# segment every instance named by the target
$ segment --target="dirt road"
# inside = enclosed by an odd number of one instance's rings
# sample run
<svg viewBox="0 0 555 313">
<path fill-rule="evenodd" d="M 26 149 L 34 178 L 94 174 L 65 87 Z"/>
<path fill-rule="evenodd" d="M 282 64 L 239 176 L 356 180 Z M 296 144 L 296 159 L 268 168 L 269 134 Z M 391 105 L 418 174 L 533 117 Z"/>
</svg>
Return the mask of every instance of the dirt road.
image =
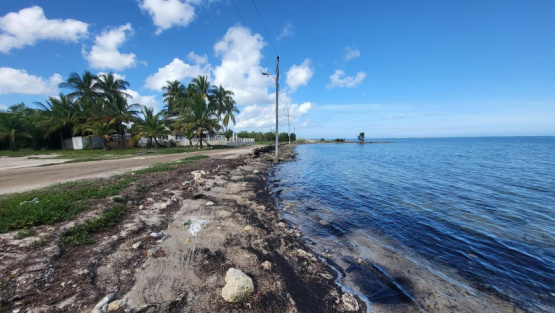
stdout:
<svg viewBox="0 0 555 313">
<path fill-rule="evenodd" d="M 26 191 L 39 188 L 58 183 L 89 178 L 104 177 L 114 174 L 121 173 L 149 166 L 156 163 L 176 161 L 190 156 L 199 155 L 206 155 L 213 156 L 247 154 L 254 148 L 260 146 L 249 146 L 240 148 L 204 151 L 136 157 L 124 159 L 96 161 L 76 163 L 60 164 L 48 166 L 7 169 L 0 171 L 0 194 L 6 194 Z"/>
</svg>

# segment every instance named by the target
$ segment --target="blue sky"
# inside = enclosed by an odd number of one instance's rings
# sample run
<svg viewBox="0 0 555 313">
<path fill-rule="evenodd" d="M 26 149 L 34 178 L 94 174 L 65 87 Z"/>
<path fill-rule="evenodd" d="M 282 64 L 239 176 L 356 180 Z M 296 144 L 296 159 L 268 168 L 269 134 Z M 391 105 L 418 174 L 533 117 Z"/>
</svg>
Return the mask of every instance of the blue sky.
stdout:
<svg viewBox="0 0 555 313">
<path fill-rule="evenodd" d="M 162 108 L 161 88 L 167 80 L 177 79 L 187 84 L 191 78 L 205 73 L 212 81 L 234 91 L 240 111 L 234 130 L 255 130 L 268 131 L 274 126 L 275 82 L 259 74 L 263 71 L 275 72 L 276 50 L 280 57 L 280 131 L 285 131 L 287 107 L 299 138 L 353 138 L 363 130 L 369 138 L 450 136 L 555 135 L 555 1 L 284 1 L 255 1 L 268 32 L 264 29 L 252 0 L 234 0 L 246 24 L 241 19 L 231 0 L 115 0 L 0 1 L 0 109 L 22 101 L 28 104 L 59 94 L 58 84 L 72 72 L 115 72 L 130 82 L 134 102 Z"/>
</svg>

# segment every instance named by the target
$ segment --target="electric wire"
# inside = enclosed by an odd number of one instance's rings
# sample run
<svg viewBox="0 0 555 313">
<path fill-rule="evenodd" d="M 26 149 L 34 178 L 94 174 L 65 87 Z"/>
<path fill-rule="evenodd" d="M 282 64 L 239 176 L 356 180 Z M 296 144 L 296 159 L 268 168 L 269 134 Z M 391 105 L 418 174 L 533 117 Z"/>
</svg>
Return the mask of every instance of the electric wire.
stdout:
<svg viewBox="0 0 555 313">
<path fill-rule="evenodd" d="M 276 53 L 276 56 L 280 54 L 277 51 L 277 50 L 274 45 L 270 35 L 267 29 L 263 20 L 256 4 L 254 0 L 251 0 L 254 6 L 262 24 L 265 31 L 268 36 L 268 38 L 273 48 L 275 53 Z"/>
</svg>

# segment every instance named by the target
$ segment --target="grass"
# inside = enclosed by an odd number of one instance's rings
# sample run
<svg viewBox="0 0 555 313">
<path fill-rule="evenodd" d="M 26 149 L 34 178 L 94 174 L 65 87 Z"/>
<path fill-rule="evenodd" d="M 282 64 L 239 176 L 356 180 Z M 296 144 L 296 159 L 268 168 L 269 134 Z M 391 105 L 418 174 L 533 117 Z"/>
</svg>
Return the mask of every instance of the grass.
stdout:
<svg viewBox="0 0 555 313">
<path fill-rule="evenodd" d="M 130 176 L 122 176 L 114 182 L 103 186 L 94 181 L 84 181 L 65 183 L 46 188 L 0 198 L 0 233 L 42 225 L 47 225 L 67 220 L 73 217 L 78 213 L 86 209 L 88 207 L 80 200 L 104 198 L 108 196 L 117 194 L 129 185 L 135 179 Z M 21 202 L 30 200 L 36 197 L 39 198 L 39 203 L 29 203 L 21 204 Z"/>
<path fill-rule="evenodd" d="M 105 151 L 97 149 L 93 150 L 44 150 L 36 151 L 29 149 L 23 149 L 16 151 L 0 150 L 0 156 L 15 157 L 20 157 L 27 156 L 31 158 L 35 155 L 50 155 L 55 154 L 57 159 L 70 159 L 70 162 L 81 162 L 116 159 L 129 158 L 139 155 L 162 154 L 170 154 L 183 153 L 208 150 L 232 148 L 227 146 L 215 146 L 207 147 L 205 146 L 201 149 L 195 146 L 191 147 L 187 146 L 185 147 L 178 147 L 151 149 L 141 148 L 119 148 Z"/>
<path fill-rule="evenodd" d="M 36 231 L 33 229 L 25 229 L 20 231 L 14 236 L 14 240 L 19 240 L 36 235 Z"/>
<path fill-rule="evenodd" d="M 121 205 L 115 205 L 106 211 L 97 219 L 86 219 L 83 224 L 69 228 L 62 236 L 62 243 L 67 246 L 76 246 L 90 244 L 94 243 L 94 241 L 91 237 L 92 234 L 103 232 L 110 229 L 120 222 L 125 211 L 125 207 Z"/>
<path fill-rule="evenodd" d="M 33 249 L 37 249 L 44 246 L 48 243 L 48 238 L 46 237 L 41 237 L 37 240 L 33 241 L 33 244 L 32 242 L 31 246 Z"/>
<path fill-rule="evenodd" d="M 197 155 L 199 156 L 194 156 L 183 159 L 175 162 L 167 163 L 161 163 L 155 164 L 147 168 L 141 169 L 134 172 L 136 174 L 144 174 L 148 173 L 161 172 L 173 170 L 177 168 L 179 164 L 186 164 L 195 162 L 202 159 L 208 158 L 208 156 L 204 155 Z"/>
</svg>

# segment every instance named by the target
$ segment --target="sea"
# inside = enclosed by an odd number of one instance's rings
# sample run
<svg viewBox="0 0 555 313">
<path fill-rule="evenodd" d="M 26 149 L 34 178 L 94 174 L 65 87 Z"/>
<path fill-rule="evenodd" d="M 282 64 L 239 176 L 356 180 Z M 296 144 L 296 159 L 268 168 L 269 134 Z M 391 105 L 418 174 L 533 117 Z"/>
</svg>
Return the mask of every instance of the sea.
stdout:
<svg viewBox="0 0 555 313">
<path fill-rule="evenodd" d="M 345 291 L 353 292 L 366 302 L 370 312 L 555 312 L 555 137 L 481 137 L 477 138 L 437 138 L 376 140 L 384 143 L 368 144 L 346 143 L 301 144 L 296 147 L 296 160 L 275 166 L 270 178 L 278 206 L 291 226 L 302 231 L 304 239 L 319 257 L 337 271 L 337 281 Z"/>
</svg>

